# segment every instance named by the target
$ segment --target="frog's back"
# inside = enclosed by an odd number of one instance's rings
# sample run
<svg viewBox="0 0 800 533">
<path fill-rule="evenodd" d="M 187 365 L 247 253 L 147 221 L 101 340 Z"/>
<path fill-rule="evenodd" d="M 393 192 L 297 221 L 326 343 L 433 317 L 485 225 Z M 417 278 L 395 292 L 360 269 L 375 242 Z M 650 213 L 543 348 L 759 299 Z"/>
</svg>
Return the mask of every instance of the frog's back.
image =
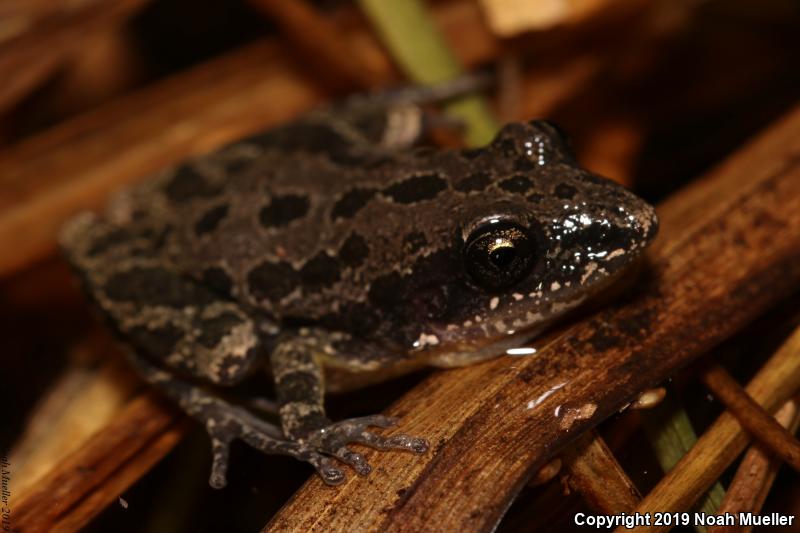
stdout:
<svg viewBox="0 0 800 533">
<path fill-rule="evenodd" d="M 344 303 L 366 300 L 369 281 L 402 268 L 400 263 L 426 251 L 427 239 L 424 227 L 432 212 L 447 211 L 450 182 L 445 169 L 461 159 L 445 152 L 420 152 L 374 157 L 366 161 L 336 160 L 328 154 L 301 152 L 282 154 L 253 145 L 239 144 L 215 154 L 213 158 L 201 158 L 170 170 L 120 196 L 112 206 L 111 215 L 118 223 L 138 219 L 141 224 L 165 227 L 162 253 L 193 278 L 205 281 L 230 297 L 279 318 L 288 315 L 316 319 Z"/>
</svg>

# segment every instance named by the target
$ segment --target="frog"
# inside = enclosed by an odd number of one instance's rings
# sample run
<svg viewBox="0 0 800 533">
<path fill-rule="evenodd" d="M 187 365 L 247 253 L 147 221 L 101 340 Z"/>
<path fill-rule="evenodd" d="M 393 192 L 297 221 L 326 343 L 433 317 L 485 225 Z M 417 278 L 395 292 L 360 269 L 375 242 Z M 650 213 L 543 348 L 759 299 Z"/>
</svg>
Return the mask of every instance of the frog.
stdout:
<svg viewBox="0 0 800 533">
<path fill-rule="evenodd" d="M 621 185 L 580 167 L 564 133 L 550 121 L 534 120 L 506 124 L 487 145 L 477 148 L 436 148 L 420 144 L 429 122 L 423 107 L 407 100 L 368 106 L 362 102 L 317 109 L 287 123 L 185 161 L 115 194 L 102 213 L 86 211 L 75 215 L 62 229 L 59 243 L 88 296 L 126 348 L 127 356 L 140 375 L 206 428 L 212 447 L 210 486 L 226 486 L 230 445 L 237 439 L 266 454 L 288 455 L 310 464 L 328 486 L 343 483 L 348 467 L 363 477 L 372 471 L 369 462 L 352 445 L 424 454 L 430 449 L 424 437 L 385 432 L 399 421 L 381 413 L 333 422 L 324 407 L 325 393 L 376 382 L 423 367 L 449 368 L 478 363 L 528 341 L 623 276 L 655 237 L 659 223 L 653 207 Z M 276 399 L 262 402 L 280 422 L 273 423 L 254 406 L 230 399 L 225 393 L 261 371 L 271 375 Z"/>
</svg>

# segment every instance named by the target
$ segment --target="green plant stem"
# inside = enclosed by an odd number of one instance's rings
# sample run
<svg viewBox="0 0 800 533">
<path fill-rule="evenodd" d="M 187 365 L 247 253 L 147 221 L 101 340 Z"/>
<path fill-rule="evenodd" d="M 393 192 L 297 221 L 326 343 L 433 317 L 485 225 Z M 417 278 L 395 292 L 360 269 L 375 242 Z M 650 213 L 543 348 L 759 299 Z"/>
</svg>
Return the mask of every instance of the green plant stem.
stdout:
<svg viewBox="0 0 800 533">
<path fill-rule="evenodd" d="M 668 472 L 697 441 L 697 436 L 685 411 L 672 395 L 668 394 L 660 404 L 646 411 L 642 411 L 643 427 L 652 448 L 664 472 Z M 725 491 L 720 483 L 716 482 L 709 490 L 696 508 L 708 514 L 714 514 L 725 496 Z M 703 526 L 695 526 L 695 530 L 699 533 L 705 533 L 707 529 Z"/>
<path fill-rule="evenodd" d="M 462 68 L 438 30 L 423 3 L 419 0 L 359 0 L 359 4 L 396 62 L 408 77 L 415 82 L 426 85 L 453 79 L 462 74 Z M 497 131 L 498 126 L 483 98 L 478 95 L 468 95 L 446 105 L 446 112 L 464 122 L 467 127 L 465 138 L 468 144 L 474 146 L 488 143 Z"/>
</svg>

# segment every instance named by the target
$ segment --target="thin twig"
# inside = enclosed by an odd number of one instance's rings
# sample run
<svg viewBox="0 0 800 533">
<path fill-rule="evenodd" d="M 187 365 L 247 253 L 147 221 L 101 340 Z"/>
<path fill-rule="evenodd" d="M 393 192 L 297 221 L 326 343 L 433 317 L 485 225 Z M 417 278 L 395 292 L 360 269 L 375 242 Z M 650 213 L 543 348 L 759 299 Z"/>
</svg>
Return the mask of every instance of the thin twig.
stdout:
<svg viewBox="0 0 800 533">
<path fill-rule="evenodd" d="M 717 510 L 718 515 L 729 513 L 737 515 L 741 513 L 748 513 L 758 514 L 771 488 L 782 462 L 760 444 L 754 444 L 747 451 L 728 489 L 725 499 Z M 796 432 L 800 423 L 800 400 L 796 398 L 785 403 L 775 415 L 775 419 L 792 433 Z M 748 533 L 752 530 L 752 526 L 713 526 L 708 529 L 708 533 Z"/>
<path fill-rule="evenodd" d="M 759 406 L 721 365 L 714 363 L 703 370 L 699 378 L 737 419 L 741 425 L 775 454 L 800 473 L 800 441 L 794 438 L 792 434 Z"/>
<path fill-rule="evenodd" d="M 573 446 L 564 453 L 565 466 L 569 473 L 568 482 L 572 489 L 578 491 L 594 510 L 607 514 L 628 513 L 636 507 L 641 499 L 639 491 L 623 470 L 600 435 L 593 429 L 581 435 Z"/>
<path fill-rule="evenodd" d="M 523 70 L 522 59 L 519 54 L 509 53 L 501 57 L 498 63 L 497 75 L 498 79 L 497 104 L 499 118 L 503 122 L 507 122 L 518 119 L 522 115 L 520 111 L 522 107 L 522 88 Z"/>
<path fill-rule="evenodd" d="M 15 529 L 22 531 L 52 531 L 64 524 L 79 524 L 65 530 L 76 530 L 110 502 L 118 496 L 119 492 L 147 471 L 175 445 L 189 427 L 174 408 L 168 408 L 155 391 L 147 391 L 129 403 L 121 414 L 83 448 L 74 452 L 49 473 L 15 505 Z"/>
<path fill-rule="evenodd" d="M 381 86 L 392 80 L 394 76 L 389 63 L 385 61 L 379 62 L 366 60 L 376 55 L 363 53 L 362 49 L 352 46 L 348 38 L 327 18 L 320 15 L 307 1 L 297 0 L 290 2 L 282 0 L 249 0 L 250 4 L 278 22 L 287 38 L 304 53 L 304 57 L 316 68 L 327 75 L 318 78 L 340 83 L 344 81 L 351 86 L 362 90 Z"/>
</svg>

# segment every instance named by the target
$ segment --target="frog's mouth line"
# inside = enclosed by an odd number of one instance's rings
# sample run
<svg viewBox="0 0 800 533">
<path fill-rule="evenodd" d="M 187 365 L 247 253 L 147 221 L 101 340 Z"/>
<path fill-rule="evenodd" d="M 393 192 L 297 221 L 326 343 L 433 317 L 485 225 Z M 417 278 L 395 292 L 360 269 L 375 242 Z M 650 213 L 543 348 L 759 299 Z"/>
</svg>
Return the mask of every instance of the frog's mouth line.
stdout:
<svg viewBox="0 0 800 533">
<path fill-rule="evenodd" d="M 543 331 L 548 328 L 549 322 L 526 329 L 518 331 L 513 334 L 496 338 L 472 350 L 444 350 L 428 360 L 428 364 L 442 368 L 449 368 L 465 366 L 497 357 L 511 350 L 531 346 L 532 341 L 540 336 Z M 536 353 L 533 348 L 531 353 Z"/>
<path fill-rule="evenodd" d="M 533 354 L 537 352 L 531 341 L 538 340 L 542 333 L 556 325 L 578 315 L 589 314 L 615 301 L 638 281 L 645 259 L 641 255 L 626 266 L 604 280 L 595 288 L 595 292 L 581 299 L 577 299 L 569 306 L 542 321 L 520 329 L 512 334 L 503 334 L 485 338 L 473 344 L 441 345 L 425 355 L 429 364 L 437 367 L 448 368 L 469 365 L 506 354 L 515 355 Z M 520 352 L 510 354 L 511 350 Z"/>
</svg>

